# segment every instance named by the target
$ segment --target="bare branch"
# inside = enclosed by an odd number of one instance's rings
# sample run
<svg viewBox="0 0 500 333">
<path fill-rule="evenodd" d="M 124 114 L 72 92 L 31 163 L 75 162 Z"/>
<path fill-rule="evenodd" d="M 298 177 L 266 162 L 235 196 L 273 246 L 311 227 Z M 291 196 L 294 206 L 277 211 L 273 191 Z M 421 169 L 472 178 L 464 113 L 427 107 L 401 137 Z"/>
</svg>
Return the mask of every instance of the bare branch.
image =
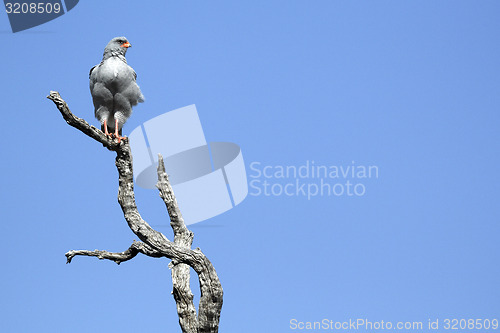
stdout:
<svg viewBox="0 0 500 333">
<path fill-rule="evenodd" d="M 138 211 L 135 200 L 133 179 L 132 156 L 128 139 L 118 142 L 108 137 L 101 131 L 90 125 L 84 120 L 73 115 L 67 105 L 58 92 L 52 91 L 48 98 L 54 102 L 68 124 L 78 129 L 95 140 L 101 143 L 107 148 L 117 153 L 116 164 L 119 175 L 118 201 L 122 209 L 125 218 L 131 230 L 138 236 L 142 243 L 134 243 L 127 251 L 120 253 L 113 253 L 98 250 L 92 251 L 81 250 L 77 251 L 69 251 L 66 255 L 69 263 L 75 255 L 95 256 L 101 259 L 107 259 L 119 262 L 129 260 L 140 252 L 153 257 L 165 256 L 173 261 L 168 265 L 173 269 L 172 275 L 174 282 L 174 297 L 177 303 L 181 327 L 184 332 L 218 332 L 219 321 L 223 298 L 223 290 L 216 272 L 211 262 L 199 249 L 191 250 L 193 233 L 186 228 L 165 171 L 162 159 L 158 170 L 160 195 L 164 200 L 171 219 L 171 224 L 174 231 L 174 242 L 169 241 L 163 234 L 153 229 L 141 216 Z M 195 270 L 199 277 L 201 295 L 198 312 L 198 318 L 193 318 L 196 314 L 192 300 L 192 294 L 189 288 L 189 268 L 181 264 L 186 264 Z"/>
<path fill-rule="evenodd" d="M 171 223 L 172 228 L 174 232 L 174 236 L 179 236 L 181 235 L 188 240 L 189 244 L 186 243 L 186 246 L 190 247 L 192 242 L 193 233 L 186 228 L 186 227 L 172 188 L 169 182 L 167 173 L 166 172 L 162 155 L 158 153 L 158 165 L 157 169 L 158 177 L 158 181 L 156 187 L 158 188 L 160 196 L 163 200 L 167 208 L 170 217 Z M 189 242 L 189 237 L 191 239 Z"/>
<path fill-rule="evenodd" d="M 176 302 L 177 310 L 179 318 L 179 323 L 183 332 L 195 332 L 198 325 L 196 314 L 196 310 L 193 300 L 194 296 L 190 288 L 190 267 L 185 264 L 180 264 L 172 267 L 173 295 Z M 163 200 L 167 208 L 168 213 L 170 217 L 171 223 L 170 223 L 174 233 L 174 243 L 185 248 L 191 249 L 194 234 L 190 231 L 186 227 L 166 172 L 162 155 L 158 155 L 158 166 L 157 170 L 158 178 L 158 182 L 156 186 L 158 188 L 160 196 Z"/>
<path fill-rule="evenodd" d="M 111 260 L 118 264 L 122 262 L 127 261 L 135 257 L 138 253 L 142 253 L 149 256 L 154 257 L 163 257 L 163 254 L 153 249 L 147 245 L 141 242 L 134 242 L 126 251 L 117 253 L 110 252 L 102 250 L 97 250 L 92 251 L 86 250 L 71 250 L 64 255 L 67 257 L 67 264 L 71 263 L 72 259 L 77 255 L 90 256 L 94 256 L 101 260 L 106 259 Z"/>
<path fill-rule="evenodd" d="M 111 150 L 115 150 L 119 147 L 119 143 L 113 139 L 107 136 L 99 129 L 93 126 L 88 124 L 84 119 L 76 117 L 70 110 L 67 104 L 61 97 L 59 93 L 55 91 L 51 91 L 47 98 L 53 101 L 64 118 L 69 125 L 78 129 L 88 136 L 101 143 L 107 148 Z"/>
</svg>

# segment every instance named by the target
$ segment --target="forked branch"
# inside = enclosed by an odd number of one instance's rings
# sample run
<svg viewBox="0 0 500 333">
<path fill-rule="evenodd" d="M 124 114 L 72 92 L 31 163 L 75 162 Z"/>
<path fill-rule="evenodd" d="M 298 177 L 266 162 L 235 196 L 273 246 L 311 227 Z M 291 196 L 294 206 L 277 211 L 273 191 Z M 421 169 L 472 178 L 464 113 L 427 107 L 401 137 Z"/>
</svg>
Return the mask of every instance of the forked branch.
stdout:
<svg viewBox="0 0 500 333">
<path fill-rule="evenodd" d="M 66 255 L 68 264 L 77 255 L 94 256 L 100 259 L 107 259 L 120 263 L 131 259 L 140 253 L 153 257 L 167 257 L 173 261 L 168 266 L 172 268 L 173 294 L 176 302 L 180 325 L 183 332 L 218 332 L 218 328 L 223 296 L 223 290 L 213 265 L 199 249 L 192 250 L 193 233 L 186 227 L 165 170 L 163 158 L 159 155 L 158 176 L 157 187 L 164 202 L 171 220 L 171 225 L 174 232 L 174 242 L 170 241 L 161 233 L 153 229 L 141 216 L 138 211 L 135 200 L 133 180 L 132 158 L 128 139 L 124 139 L 120 143 L 106 135 L 98 129 L 90 125 L 84 120 L 73 115 L 67 104 L 61 97 L 58 92 L 53 91 L 46 97 L 53 101 L 67 123 L 102 144 L 108 149 L 116 152 L 116 164 L 119 175 L 118 201 L 122 209 L 125 218 L 130 228 L 142 242 L 134 242 L 126 251 L 119 253 L 98 250 L 92 251 L 83 250 L 69 251 Z M 189 286 L 189 266 L 198 274 L 201 293 L 197 316 L 193 301 L 193 295 Z"/>
</svg>

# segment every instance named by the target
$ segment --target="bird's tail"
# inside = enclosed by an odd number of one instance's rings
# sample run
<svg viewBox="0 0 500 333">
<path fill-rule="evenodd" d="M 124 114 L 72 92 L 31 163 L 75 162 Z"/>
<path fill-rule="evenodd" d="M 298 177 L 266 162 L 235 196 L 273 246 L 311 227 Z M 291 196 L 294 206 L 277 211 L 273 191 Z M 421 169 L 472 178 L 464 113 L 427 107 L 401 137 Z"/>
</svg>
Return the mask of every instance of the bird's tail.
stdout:
<svg viewBox="0 0 500 333">
<path fill-rule="evenodd" d="M 143 94 L 141 93 L 138 99 L 138 103 L 142 103 L 145 102 L 145 98 Z"/>
</svg>

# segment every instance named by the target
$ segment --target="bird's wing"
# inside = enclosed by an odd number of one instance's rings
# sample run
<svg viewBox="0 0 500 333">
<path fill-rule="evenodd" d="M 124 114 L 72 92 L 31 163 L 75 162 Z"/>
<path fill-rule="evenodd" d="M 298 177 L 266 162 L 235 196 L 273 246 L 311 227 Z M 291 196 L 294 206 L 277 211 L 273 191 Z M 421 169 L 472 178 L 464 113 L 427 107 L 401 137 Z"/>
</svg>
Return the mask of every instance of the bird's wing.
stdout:
<svg viewBox="0 0 500 333">
<path fill-rule="evenodd" d="M 95 65 L 97 66 L 92 67 L 89 72 L 89 83 L 91 92 L 93 91 L 95 82 L 96 81 L 94 77 L 93 79 L 93 74 L 96 74 L 96 71 L 93 71 L 100 65 Z"/>
<path fill-rule="evenodd" d="M 132 75 L 130 76 L 132 77 L 128 76 L 128 80 L 132 79 L 132 82 L 129 83 L 125 86 L 123 91 L 121 91 L 128 100 L 129 101 L 131 106 L 135 106 L 139 103 L 144 102 L 144 97 L 141 92 L 139 87 L 136 82 L 137 76 L 136 72 L 135 71 L 132 67 L 128 65 L 128 75 Z"/>
<path fill-rule="evenodd" d="M 90 80 L 93 70 L 98 66 L 100 65 L 96 65 L 92 67 L 89 72 L 89 78 Z"/>
</svg>

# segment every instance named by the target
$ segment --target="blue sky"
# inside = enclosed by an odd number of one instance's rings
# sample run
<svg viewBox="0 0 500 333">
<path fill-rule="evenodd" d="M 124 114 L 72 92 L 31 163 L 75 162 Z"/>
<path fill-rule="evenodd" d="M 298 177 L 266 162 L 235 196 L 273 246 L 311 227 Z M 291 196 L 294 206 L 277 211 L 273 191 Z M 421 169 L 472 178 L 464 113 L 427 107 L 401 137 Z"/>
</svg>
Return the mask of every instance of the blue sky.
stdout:
<svg viewBox="0 0 500 333">
<path fill-rule="evenodd" d="M 427 325 L 428 320 L 495 318 L 500 317 L 500 242 L 499 174 L 500 4 L 496 1 L 148 1 L 81 1 L 73 10 L 59 18 L 29 30 L 12 34 L 5 11 L 0 14 L 4 130 L 0 132 L 2 162 L 2 262 L 0 332 L 96 332 L 179 331 L 167 260 L 141 256 L 120 265 L 82 256 L 66 266 L 64 252 L 73 249 L 124 251 L 136 237 L 129 231 L 117 201 L 117 176 L 113 153 L 67 125 L 46 95 L 52 90 L 59 91 L 74 113 L 97 126 L 88 87 L 88 70 L 101 60 L 103 48 L 112 37 L 126 35 L 133 45 L 126 57 L 136 73 L 147 102 L 136 107 L 124 130 L 125 134 L 152 117 L 195 103 L 208 141 L 233 141 L 241 147 L 250 182 L 252 161 L 264 166 L 302 166 L 308 161 L 328 166 L 377 165 L 379 178 L 357 179 L 367 190 L 362 196 L 248 196 L 241 204 L 226 213 L 192 226 L 195 242 L 213 262 L 225 291 L 220 332 L 292 332 L 289 321 L 345 321 L 362 318 L 374 321 L 420 321 Z M 154 190 L 135 189 L 140 212 L 147 221 L 171 238 L 165 207 Z M 268 180 L 282 187 L 297 180 L 289 178 Z M 324 179 L 334 184 L 344 179 Z"/>
</svg>

